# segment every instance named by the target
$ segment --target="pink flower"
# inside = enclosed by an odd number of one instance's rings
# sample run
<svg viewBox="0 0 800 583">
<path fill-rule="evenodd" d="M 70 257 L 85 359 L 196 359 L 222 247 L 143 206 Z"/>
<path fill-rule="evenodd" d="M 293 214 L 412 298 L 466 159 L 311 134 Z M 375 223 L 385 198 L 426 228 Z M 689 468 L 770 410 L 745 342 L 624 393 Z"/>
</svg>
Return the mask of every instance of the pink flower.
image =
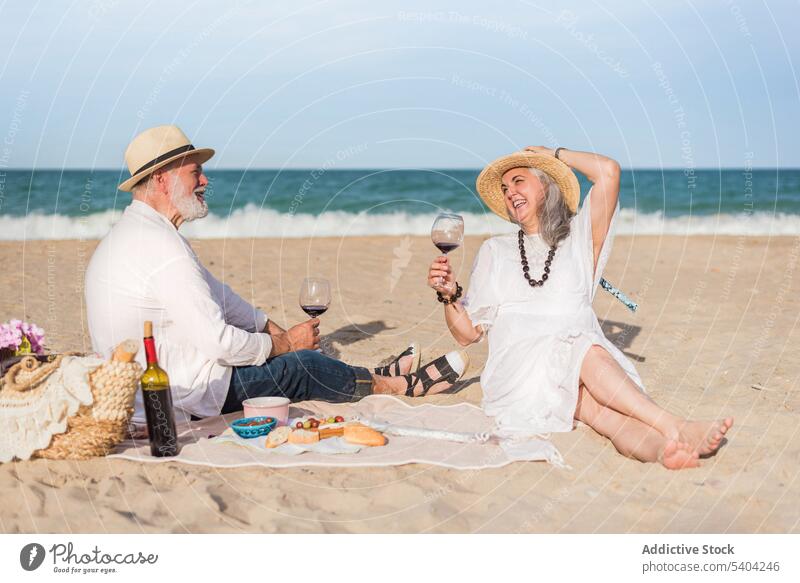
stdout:
<svg viewBox="0 0 800 583">
<path fill-rule="evenodd" d="M 23 322 L 21 325 L 22 332 L 28 339 L 31 344 L 32 351 L 37 354 L 44 354 L 44 331 L 36 325 Z"/>
<path fill-rule="evenodd" d="M 23 337 L 27 338 L 31 345 L 31 349 L 34 353 L 43 354 L 45 349 L 44 331 L 36 325 L 16 319 L 14 319 L 4 324 L 0 324 L 0 349 L 6 349 L 16 351 L 20 346 L 23 340 Z"/>
<path fill-rule="evenodd" d="M 16 350 L 22 341 L 22 333 L 19 329 L 8 324 L 0 324 L 0 349 L 5 349 Z"/>
</svg>

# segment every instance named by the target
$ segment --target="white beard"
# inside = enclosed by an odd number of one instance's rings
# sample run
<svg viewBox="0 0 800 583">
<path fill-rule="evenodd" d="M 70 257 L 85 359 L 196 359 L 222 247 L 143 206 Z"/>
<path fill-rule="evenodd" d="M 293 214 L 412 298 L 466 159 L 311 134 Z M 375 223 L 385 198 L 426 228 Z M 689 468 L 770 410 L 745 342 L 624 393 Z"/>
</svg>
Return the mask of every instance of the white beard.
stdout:
<svg viewBox="0 0 800 583">
<path fill-rule="evenodd" d="M 171 196 L 171 201 L 180 214 L 184 221 L 188 222 L 205 217 L 208 213 L 208 207 L 206 202 L 197 198 L 194 191 L 185 192 L 182 187 L 173 189 Z M 205 189 L 195 189 L 198 191 Z"/>
</svg>

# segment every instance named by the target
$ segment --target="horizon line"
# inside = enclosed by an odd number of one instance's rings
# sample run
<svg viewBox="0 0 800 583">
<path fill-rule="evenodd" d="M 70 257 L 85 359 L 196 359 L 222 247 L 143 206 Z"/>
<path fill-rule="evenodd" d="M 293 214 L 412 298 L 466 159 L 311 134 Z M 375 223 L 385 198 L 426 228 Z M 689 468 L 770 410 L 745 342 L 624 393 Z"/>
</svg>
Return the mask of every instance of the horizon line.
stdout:
<svg viewBox="0 0 800 583">
<path fill-rule="evenodd" d="M 276 172 L 287 171 L 306 171 L 310 172 L 324 170 L 324 172 L 337 171 L 468 171 L 480 172 L 483 168 L 473 167 L 359 167 L 345 168 L 295 167 L 282 168 L 272 167 L 223 167 L 210 169 L 213 171 L 272 171 Z M 102 167 L 91 168 L 87 167 L 66 167 L 62 168 L 54 167 L 0 167 L 0 173 L 7 171 L 96 171 L 125 173 L 125 169 Z M 800 170 L 800 166 L 753 166 L 749 168 L 738 166 L 698 167 L 689 169 L 695 171 L 739 170 L 743 171 L 764 170 Z M 620 168 L 624 171 L 653 170 L 658 171 L 688 171 L 686 167 L 674 166 L 663 167 L 653 166 L 633 166 Z"/>
</svg>

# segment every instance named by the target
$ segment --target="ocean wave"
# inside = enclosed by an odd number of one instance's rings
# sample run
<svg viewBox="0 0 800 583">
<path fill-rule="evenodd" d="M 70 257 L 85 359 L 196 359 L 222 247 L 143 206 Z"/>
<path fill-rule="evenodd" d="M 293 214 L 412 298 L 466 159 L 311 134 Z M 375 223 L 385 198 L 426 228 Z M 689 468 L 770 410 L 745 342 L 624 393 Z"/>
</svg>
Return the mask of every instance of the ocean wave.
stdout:
<svg viewBox="0 0 800 583">
<path fill-rule="evenodd" d="M 292 215 L 250 205 L 232 211 L 226 218 L 211 213 L 204 220 L 186 224 L 180 231 L 189 238 L 252 238 L 342 237 L 370 235 L 429 235 L 435 214 L 390 213 L 386 214 L 350 213 L 342 211 L 331 211 L 316 215 L 298 213 Z M 750 235 L 759 236 L 800 235 L 800 215 L 777 213 L 726 214 L 667 217 L 660 213 L 642 213 L 629 209 L 621 209 L 617 222 L 617 235 Z M 121 215 L 120 211 L 110 210 L 78 217 L 53 214 L 48 215 L 33 213 L 23 217 L 0 216 L 0 240 L 79 239 L 85 240 L 102 238 Z M 466 233 L 470 235 L 489 235 L 512 232 L 514 226 L 487 212 L 486 214 L 463 213 Z"/>
</svg>

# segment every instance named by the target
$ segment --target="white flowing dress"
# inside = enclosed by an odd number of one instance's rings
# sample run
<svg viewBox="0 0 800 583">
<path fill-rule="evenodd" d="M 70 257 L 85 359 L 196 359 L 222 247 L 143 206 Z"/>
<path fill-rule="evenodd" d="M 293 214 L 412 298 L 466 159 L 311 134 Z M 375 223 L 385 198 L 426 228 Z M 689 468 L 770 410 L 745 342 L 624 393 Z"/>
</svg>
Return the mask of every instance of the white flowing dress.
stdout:
<svg viewBox="0 0 800 583">
<path fill-rule="evenodd" d="M 580 210 L 571 220 L 570 233 L 558 246 L 548 279 L 542 287 L 531 287 L 523 277 L 517 233 L 493 237 L 483 243 L 477 255 L 463 304 L 474 324 L 483 326 L 489 342 L 489 354 L 481 379 L 484 412 L 496 420 L 498 435 L 513 437 L 532 436 L 573 430 L 579 387 L 579 375 L 584 357 L 592 345 L 599 345 L 610 353 L 640 389 L 644 391 L 641 379 L 634 367 L 618 348 L 605 337 L 592 307 L 594 295 L 611 251 L 619 206 L 615 210 L 595 271 L 593 267 L 591 189 Z M 532 279 L 541 279 L 548 248 L 539 235 L 526 236 L 525 246 Z"/>
</svg>

